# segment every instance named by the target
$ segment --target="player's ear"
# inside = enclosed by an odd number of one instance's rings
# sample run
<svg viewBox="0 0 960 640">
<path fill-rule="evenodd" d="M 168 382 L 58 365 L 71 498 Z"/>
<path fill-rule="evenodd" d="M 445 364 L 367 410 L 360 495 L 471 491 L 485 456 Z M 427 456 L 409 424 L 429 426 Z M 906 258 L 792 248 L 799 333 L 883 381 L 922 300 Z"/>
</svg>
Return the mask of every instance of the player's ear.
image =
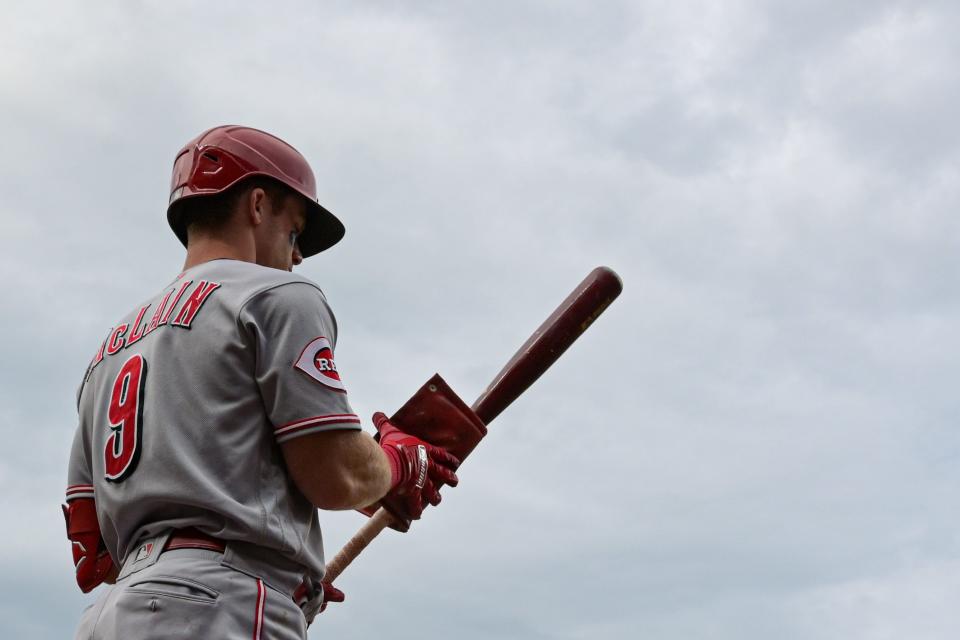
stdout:
<svg viewBox="0 0 960 640">
<path fill-rule="evenodd" d="M 251 222 L 254 226 L 258 226 L 263 220 L 269 209 L 269 202 L 265 191 L 261 188 L 257 187 L 250 190 L 245 199 L 246 209 Z"/>
</svg>

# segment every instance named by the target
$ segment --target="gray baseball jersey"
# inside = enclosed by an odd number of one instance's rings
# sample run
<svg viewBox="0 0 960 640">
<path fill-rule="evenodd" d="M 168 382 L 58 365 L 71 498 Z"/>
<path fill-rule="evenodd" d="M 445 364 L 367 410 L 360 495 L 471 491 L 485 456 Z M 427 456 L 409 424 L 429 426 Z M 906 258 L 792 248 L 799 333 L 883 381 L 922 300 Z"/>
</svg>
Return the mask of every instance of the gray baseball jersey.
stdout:
<svg viewBox="0 0 960 640">
<path fill-rule="evenodd" d="M 94 497 L 105 546 L 118 564 L 144 539 L 171 528 L 194 527 L 219 539 L 250 543 L 302 566 L 307 574 L 319 578 L 324 565 L 317 511 L 288 478 L 278 443 L 319 431 L 360 428 L 335 365 L 336 322 L 317 285 L 299 275 L 235 260 L 214 260 L 189 269 L 113 327 L 88 368 L 78 394 L 79 425 L 73 443 L 68 476 L 67 499 Z"/>
</svg>

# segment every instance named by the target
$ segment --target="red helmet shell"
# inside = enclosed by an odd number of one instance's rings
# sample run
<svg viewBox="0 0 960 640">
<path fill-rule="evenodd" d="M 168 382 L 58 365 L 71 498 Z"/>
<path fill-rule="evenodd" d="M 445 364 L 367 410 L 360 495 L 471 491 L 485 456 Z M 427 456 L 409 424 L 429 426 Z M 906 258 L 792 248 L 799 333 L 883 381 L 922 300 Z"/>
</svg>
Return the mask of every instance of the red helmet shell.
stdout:
<svg viewBox="0 0 960 640">
<path fill-rule="evenodd" d="M 343 237 L 345 230 L 339 219 L 317 202 L 315 177 L 305 158 L 294 148 L 282 140 L 266 132 L 244 126 L 224 125 L 206 131 L 190 142 L 179 152 L 174 162 L 170 196 L 167 213 L 168 222 L 180 241 L 186 246 L 186 225 L 176 204 L 184 199 L 217 194 L 249 177 L 264 176 L 277 180 L 304 197 L 308 203 L 306 228 L 297 241 L 303 257 L 309 257 L 334 245 Z"/>
</svg>

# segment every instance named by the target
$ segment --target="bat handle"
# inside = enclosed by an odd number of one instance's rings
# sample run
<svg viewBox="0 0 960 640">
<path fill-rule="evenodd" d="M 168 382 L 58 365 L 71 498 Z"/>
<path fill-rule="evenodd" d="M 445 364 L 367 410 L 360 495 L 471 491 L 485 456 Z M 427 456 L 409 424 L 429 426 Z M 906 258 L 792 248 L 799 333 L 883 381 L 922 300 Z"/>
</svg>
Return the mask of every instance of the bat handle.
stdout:
<svg viewBox="0 0 960 640">
<path fill-rule="evenodd" d="M 393 516 L 383 508 L 379 508 L 376 512 L 343 547 L 331 561 L 327 564 L 323 580 L 331 584 L 342 572 L 393 520 Z"/>
</svg>

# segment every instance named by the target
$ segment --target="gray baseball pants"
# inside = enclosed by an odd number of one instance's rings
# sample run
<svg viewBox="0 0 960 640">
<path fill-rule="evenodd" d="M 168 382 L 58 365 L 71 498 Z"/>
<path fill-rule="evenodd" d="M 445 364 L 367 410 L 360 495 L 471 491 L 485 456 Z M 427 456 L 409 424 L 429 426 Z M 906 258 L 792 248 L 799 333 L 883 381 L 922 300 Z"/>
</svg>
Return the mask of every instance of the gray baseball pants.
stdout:
<svg viewBox="0 0 960 640">
<path fill-rule="evenodd" d="M 107 585 L 97 601 L 83 612 L 76 636 L 77 640 L 275 640 L 305 640 L 307 624 L 303 614 L 290 595 L 270 586 L 262 579 L 224 564 L 224 554 L 217 551 L 192 548 L 142 554 L 139 564 L 133 557 L 125 564 L 116 583 Z M 132 571 L 128 570 L 135 564 L 143 565 Z M 158 550 L 164 541 L 158 541 Z"/>
</svg>

